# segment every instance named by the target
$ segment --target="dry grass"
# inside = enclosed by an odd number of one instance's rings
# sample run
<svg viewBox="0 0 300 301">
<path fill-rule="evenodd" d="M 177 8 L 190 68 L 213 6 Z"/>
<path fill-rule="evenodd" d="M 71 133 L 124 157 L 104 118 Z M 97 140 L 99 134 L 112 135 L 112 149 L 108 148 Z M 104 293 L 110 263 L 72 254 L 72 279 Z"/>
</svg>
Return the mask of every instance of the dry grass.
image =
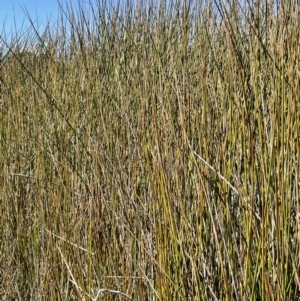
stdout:
<svg viewBox="0 0 300 301">
<path fill-rule="evenodd" d="M 141 6 L 128 2 L 124 9 L 110 7 L 103 1 L 94 6 L 90 18 L 82 9 L 76 14 L 71 8 L 61 12 L 61 20 L 55 30 L 46 29 L 42 36 L 33 24 L 28 36 L 19 35 L 8 41 L 2 34 L 1 41 L 8 54 L 1 63 L 0 176 L 0 274 L 0 300 L 295 300 L 299 295 L 299 127 L 299 33 L 299 16 L 292 3 L 250 2 L 242 8 L 238 2 L 217 4 L 210 0 L 205 4 L 173 2 L 166 6 Z"/>
</svg>

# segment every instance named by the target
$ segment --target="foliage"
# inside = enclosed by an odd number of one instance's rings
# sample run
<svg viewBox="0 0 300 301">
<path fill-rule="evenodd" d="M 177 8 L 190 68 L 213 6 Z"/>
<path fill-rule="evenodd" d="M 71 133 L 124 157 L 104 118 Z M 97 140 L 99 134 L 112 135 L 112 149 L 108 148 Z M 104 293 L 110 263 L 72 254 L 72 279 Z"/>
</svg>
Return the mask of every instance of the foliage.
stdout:
<svg viewBox="0 0 300 301">
<path fill-rule="evenodd" d="M 96 6 L 91 6 L 91 19 L 80 7 L 77 16 L 70 6 L 67 11 L 61 10 L 61 22 L 53 32 L 49 26 L 42 34 L 32 25 L 32 32 L 22 41 L 19 34 L 11 41 L 0 38 L 8 53 L 1 62 L 0 177 L 0 274 L 0 300 L 213 300 L 295 300 L 299 295 L 299 143 L 300 124 L 299 107 L 299 14 L 292 2 L 248 1 L 241 5 L 240 1 L 171 2 L 149 5 L 130 3 L 113 7 L 99 1 Z"/>
</svg>

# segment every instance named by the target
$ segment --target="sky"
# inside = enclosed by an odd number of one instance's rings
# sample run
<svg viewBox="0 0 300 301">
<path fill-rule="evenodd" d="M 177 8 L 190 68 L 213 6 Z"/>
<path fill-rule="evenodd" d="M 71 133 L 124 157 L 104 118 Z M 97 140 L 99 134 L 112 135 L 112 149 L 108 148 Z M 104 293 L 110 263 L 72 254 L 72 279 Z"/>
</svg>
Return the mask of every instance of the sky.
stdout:
<svg viewBox="0 0 300 301">
<path fill-rule="evenodd" d="M 55 19 L 58 15 L 58 4 L 57 0 L 41 0 L 43 1 L 35 0 L 0 0 L 1 4 L 0 11 L 0 31 L 4 30 L 6 34 L 9 34 L 16 31 L 22 31 L 29 27 L 30 23 L 26 14 L 26 10 L 27 10 L 31 18 L 37 26 L 45 26 L 46 22 L 48 18 Z"/>
<path fill-rule="evenodd" d="M 42 31 L 45 27 L 49 18 L 53 24 L 57 19 L 59 14 L 60 8 L 59 3 L 63 4 L 63 7 L 66 8 L 66 3 L 71 4 L 75 9 L 78 4 L 78 0 L 0 0 L 0 34 L 4 33 L 9 36 L 14 34 L 15 32 L 22 33 L 26 31 L 26 29 L 30 27 L 30 23 L 27 14 L 28 13 L 35 26 Z M 87 3 L 91 0 L 79 0 L 82 5 L 88 7 Z"/>
</svg>

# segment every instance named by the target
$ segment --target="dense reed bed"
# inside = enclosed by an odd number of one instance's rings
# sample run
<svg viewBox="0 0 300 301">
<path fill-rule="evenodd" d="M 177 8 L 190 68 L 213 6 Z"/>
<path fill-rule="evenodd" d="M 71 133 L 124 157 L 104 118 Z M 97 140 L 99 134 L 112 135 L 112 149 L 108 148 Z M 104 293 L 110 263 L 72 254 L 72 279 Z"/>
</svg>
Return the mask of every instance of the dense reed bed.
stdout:
<svg viewBox="0 0 300 301">
<path fill-rule="evenodd" d="M 42 32 L 33 24 L 25 34 L 18 33 L 8 39 L 2 32 L 0 147 L 0 300 L 259 300 L 296 300 L 299 296 L 299 137 L 300 132 L 299 89 L 299 14 L 293 1 L 272 2 L 268 1 L 246 1 L 242 6 L 239 1 L 169 2 L 154 4 L 128 2 L 115 7 L 104 1 L 90 7 L 89 13 L 81 7 L 77 10 L 62 8 L 60 20 Z"/>
</svg>

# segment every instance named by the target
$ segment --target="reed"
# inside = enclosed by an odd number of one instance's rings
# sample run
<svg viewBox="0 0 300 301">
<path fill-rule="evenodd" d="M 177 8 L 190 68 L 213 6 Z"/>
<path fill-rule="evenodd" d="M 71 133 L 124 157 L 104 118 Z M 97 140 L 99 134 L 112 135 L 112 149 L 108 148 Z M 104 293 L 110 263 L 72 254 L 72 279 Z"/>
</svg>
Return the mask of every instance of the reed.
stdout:
<svg viewBox="0 0 300 301">
<path fill-rule="evenodd" d="M 300 118 L 299 85 L 299 12 L 292 1 L 249 1 L 242 5 L 237 1 L 214 2 L 170 1 L 151 4 L 128 2 L 114 6 L 100 0 L 90 5 L 90 14 L 79 5 L 79 10 L 61 8 L 59 21 L 54 28 L 51 24 L 42 32 L 32 23 L 25 35 L 17 32 L 12 39 L 2 34 L 0 38 L 3 48 L 1 64 L 0 173 L 0 296 L 1 300 L 294 300 L 299 297 L 299 151 Z"/>
</svg>

